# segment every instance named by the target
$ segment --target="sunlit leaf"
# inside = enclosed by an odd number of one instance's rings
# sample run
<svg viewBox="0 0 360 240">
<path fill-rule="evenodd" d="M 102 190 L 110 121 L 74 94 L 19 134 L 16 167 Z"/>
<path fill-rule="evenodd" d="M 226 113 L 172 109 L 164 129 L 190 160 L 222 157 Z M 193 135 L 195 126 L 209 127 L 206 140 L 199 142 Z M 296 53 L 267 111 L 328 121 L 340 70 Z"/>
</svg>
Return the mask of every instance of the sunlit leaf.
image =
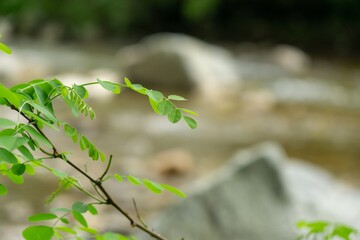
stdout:
<svg viewBox="0 0 360 240">
<path fill-rule="evenodd" d="M 183 198 L 187 197 L 186 196 L 182 191 L 172 186 L 164 184 L 161 184 L 162 187 L 168 191 Z"/>
<path fill-rule="evenodd" d="M 57 215 L 56 215 L 52 213 L 39 213 L 41 214 L 36 214 L 28 217 L 28 221 L 32 222 L 43 221 L 52 220 L 57 218 Z"/>
<path fill-rule="evenodd" d="M 0 97 L 4 97 L 8 102 L 17 108 L 21 107 L 20 106 L 20 100 L 16 94 L 15 94 L 3 85 L 0 82 Z"/>
<path fill-rule="evenodd" d="M 76 221 L 80 222 L 79 223 L 85 227 L 88 227 L 88 224 L 86 220 L 80 212 L 74 211 L 73 210 L 72 214 Z"/>
<path fill-rule="evenodd" d="M 0 183 L 0 196 L 7 195 L 8 191 L 5 185 L 4 185 Z"/>
<path fill-rule="evenodd" d="M 175 95 L 170 95 L 169 94 L 168 99 L 178 101 L 186 101 L 187 99 L 181 96 Z"/>
<path fill-rule="evenodd" d="M 128 181 L 133 184 L 135 185 L 139 185 L 142 184 L 141 178 L 140 180 L 139 178 L 132 176 L 127 176 Z"/>
<path fill-rule="evenodd" d="M 199 115 L 195 112 L 191 110 L 184 108 L 180 108 L 178 109 L 186 113 L 197 116 Z"/>
<path fill-rule="evenodd" d="M 88 211 L 93 215 L 97 215 L 98 213 L 97 209 L 91 204 L 88 204 Z"/>
<path fill-rule="evenodd" d="M 22 234 L 23 236 L 26 240 L 51 240 L 54 234 L 54 230 L 52 227 L 46 226 L 30 226 L 25 229 Z"/>
<path fill-rule="evenodd" d="M 120 182 L 124 181 L 123 180 L 123 177 L 120 175 L 116 173 L 113 175 L 116 180 Z"/>
<path fill-rule="evenodd" d="M 92 228 L 84 227 L 82 227 L 78 228 L 82 231 L 84 231 L 93 235 L 97 234 L 97 230 Z"/>
<path fill-rule="evenodd" d="M 71 235 L 76 235 L 76 231 L 69 227 L 63 226 L 56 226 L 55 229 L 58 230 L 68 233 L 73 234 Z"/>
<path fill-rule="evenodd" d="M 9 54 L 13 53 L 12 52 L 12 51 L 9 47 L 4 44 L 0 42 L 0 50 L 1 50 L 6 53 Z"/>
<path fill-rule="evenodd" d="M 159 184 L 156 183 L 149 180 L 143 180 L 143 182 L 144 186 L 154 193 L 159 194 L 162 192 L 164 188 Z"/>
<path fill-rule="evenodd" d="M 131 88 L 132 84 L 130 80 L 128 78 L 124 78 L 124 79 L 126 86 Z"/>
<path fill-rule="evenodd" d="M 20 176 L 18 175 L 13 174 L 12 172 L 8 172 L 7 175 L 8 177 L 13 183 L 18 184 L 19 184 L 19 185 L 24 183 L 24 178 L 21 174 Z"/>
</svg>

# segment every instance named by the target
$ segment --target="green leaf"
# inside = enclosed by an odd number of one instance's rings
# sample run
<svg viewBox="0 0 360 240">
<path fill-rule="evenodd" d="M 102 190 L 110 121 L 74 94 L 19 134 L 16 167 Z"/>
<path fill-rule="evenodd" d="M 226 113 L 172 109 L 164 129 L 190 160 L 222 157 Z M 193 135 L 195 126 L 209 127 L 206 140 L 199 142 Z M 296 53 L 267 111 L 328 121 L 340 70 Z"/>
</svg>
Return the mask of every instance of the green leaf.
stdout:
<svg viewBox="0 0 360 240">
<path fill-rule="evenodd" d="M 160 114 L 160 110 L 159 112 L 158 107 L 159 103 L 156 102 L 150 98 L 148 98 L 149 100 L 149 102 L 153 110 L 156 114 Z"/>
<path fill-rule="evenodd" d="M 34 175 L 35 174 L 35 170 L 34 167 L 29 164 L 26 164 L 26 173 L 29 175 Z"/>
<path fill-rule="evenodd" d="M 172 103 L 167 100 L 163 99 L 165 100 L 163 100 L 159 103 L 157 107 L 160 114 L 163 115 L 168 115 L 169 113 L 173 111 L 174 107 Z"/>
<path fill-rule="evenodd" d="M 34 102 L 29 102 L 29 106 L 30 105 L 40 112 L 48 119 L 52 122 L 50 123 L 57 123 L 58 121 L 57 119 L 51 111 L 50 111 L 45 107 Z"/>
<path fill-rule="evenodd" d="M 164 184 L 161 184 L 162 187 L 168 191 L 183 198 L 186 198 L 186 195 L 180 190 L 172 186 Z"/>
<path fill-rule="evenodd" d="M 22 154 L 26 159 L 31 161 L 34 160 L 34 157 L 30 151 L 29 149 L 24 146 L 20 146 L 18 149 L 21 154 L 22 152 Z"/>
<path fill-rule="evenodd" d="M 60 221 L 65 224 L 69 224 L 71 222 L 66 218 L 62 217 L 61 219 L 60 217 Z"/>
<path fill-rule="evenodd" d="M 76 235 L 77 234 L 76 231 L 69 227 L 63 226 L 56 226 L 55 229 L 61 231 L 72 234 L 72 235 Z"/>
<path fill-rule="evenodd" d="M 27 227 L 22 233 L 23 237 L 27 240 L 51 240 L 55 233 L 53 228 L 48 226 L 29 226 L 31 227 Z"/>
<path fill-rule="evenodd" d="M 33 87 L 36 97 L 37 98 L 39 103 L 44 106 L 45 106 L 47 100 L 48 94 L 44 91 L 45 90 L 37 85 L 34 85 Z"/>
<path fill-rule="evenodd" d="M 0 118 L 0 127 L 6 128 L 9 127 L 15 127 L 17 124 L 14 122 L 8 119 L 4 118 Z"/>
<path fill-rule="evenodd" d="M 141 178 L 140 180 L 139 178 L 132 176 L 127 176 L 128 181 L 133 184 L 135 185 L 139 185 L 142 184 Z"/>
<path fill-rule="evenodd" d="M 66 178 L 67 176 L 68 178 L 68 174 L 65 172 L 61 171 L 57 169 L 53 169 L 51 172 L 56 176 L 62 179 Z"/>
<path fill-rule="evenodd" d="M 156 183 L 149 180 L 144 180 L 143 182 L 144 186 L 154 193 L 156 194 L 160 194 L 164 189 L 161 185 Z"/>
<path fill-rule="evenodd" d="M 175 109 L 168 114 L 168 118 L 171 123 L 177 123 L 182 118 L 182 114 L 180 110 L 176 109 Z"/>
<path fill-rule="evenodd" d="M 89 148 L 90 144 L 89 140 L 84 136 L 81 136 L 80 141 L 80 146 L 81 150 L 85 150 L 85 149 Z"/>
<path fill-rule="evenodd" d="M 147 94 L 149 97 L 150 98 L 156 102 L 158 102 L 158 103 L 162 101 L 164 97 L 162 93 L 158 91 L 152 90 L 147 90 Z"/>
<path fill-rule="evenodd" d="M 28 221 L 32 222 L 43 221 L 52 220 L 57 218 L 57 215 L 56 215 L 52 213 L 39 213 L 41 214 L 36 214 L 28 217 Z"/>
<path fill-rule="evenodd" d="M 144 87 L 140 84 L 132 84 L 131 89 L 143 95 L 147 95 L 147 93 L 148 89 Z"/>
<path fill-rule="evenodd" d="M 19 176 L 12 173 L 13 172 L 8 172 L 7 175 L 8 177 L 13 183 L 18 184 L 22 184 L 24 183 L 24 179 L 22 175 Z"/>
<path fill-rule="evenodd" d="M 115 233 L 111 232 L 107 232 L 102 236 L 101 240 L 130 240 L 130 239 L 120 234 Z M 95 239 L 98 240 L 98 239 L 99 238 Z"/>
<path fill-rule="evenodd" d="M 22 137 L 8 136 L 0 136 L 0 147 L 4 147 L 6 149 L 10 151 L 12 151 L 25 144 L 30 140 L 27 138 Z"/>
<path fill-rule="evenodd" d="M 88 96 L 88 92 L 85 87 L 78 85 L 74 84 L 73 87 L 73 88 L 76 92 L 82 99 L 86 99 Z"/>
<path fill-rule="evenodd" d="M 10 48 L 4 44 L 0 42 L 0 50 L 1 50 L 6 53 L 9 54 L 13 53 L 12 52 Z"/>
<path fill-rule="evenodd" d="M 120 175 L 116 173 L 113 175 L 116 180 L 120 182 L 124 181 L 123 180 L 123 177 Z"/>
<path fill-rule="evenodd" d="M 99 83 L 103 88 L 116 94 L 120 94 L 121 90 L 119 85 L 111 82 L 105 81 L 103 81 L 99 79 L 96 80 L 99 82 Z"/>
<path fill-rule="evenodd" d="M 184 119 L 188 125 L 191 129 L 195 129 L 197 126 L 197 122 L 192 118 L 185 116 L 184 115 Z"/>
<path fill-rule="evenodd" d="M 92 234 L 93 235 L 97 234 L 97 230 L 92 228 L 84 227 L 80 227 L 79 229 L 88 233 Z"/>
<path fill-rule="evenodd" d="M 24 164 L 16 164 L 12 166 L 11 170 L 14 175 L 20 176 L 24 174 L 26 169 L 26 165 Z"/>
<path fill-rule="evenodd" d="M 66 135 L 70 137 L 75 136 L 73 135 L 77 134 L 77 130 L 68 124 L 64 124 L 64 130 Z"/>
<path fill-rule="evenodd" d="M 41 134 L 34 128 L 33 127 L 29 125 L 25 125 L 24 127 L 27 132 L 29 133 L 32 138 L 39 142 L 40 142 L 46 146 L 46 147 L 51 148 L 53 147 L 51 143 Z"/>
<path fill-rule="evenodd" d="M 0 97 L 1 97 L 5 98 L 8 102 L 17 108 L 21 107 L 20 106 L 20 100 L 16 94 L 11 91 L 3 85 L 0 82 Z"/>
<path fill-rule="evenodd" d="M 97 209 L 91 204 L 88 204 L 88 211 L 93 215 L 97 215 L 98 213 Z"/>
<path fill-rule="evenodd" d="M 87 212 L 88 208 L 88 205 L 78 201 L 76 202 L 72 205 L 72 210 L 76 212 L 83 213 Z"/>
<path fill-rule="evenodd" d="M 54 208 L 52 209 L 51 210 L 51 211 L 58 212 L 65 212 L 66 213 L 71 212 L 71 209 L 67 208 Z"/>
<path fill-rule="evenodd" d="M 6 185 L 0 184 L 0 196 L 7 195 L 8 191 L 6 187 L 4 186 Z"/>
<path fill-rule="evenodd" d="M 34 119 L 33 120 L 37 121 L 37 123 L 40 127 L 41 126 L 40 124 L 46 125 L 47 126 L 55 130 L 58 130 L 57 126 L 52 124 L 54 123 L 49 120 L 45 119 L 42 117 L 33 113 L 33 112 L 25 110 L 23 110 L 21 111 L 30 117 Z"/>
<path fill-rule="evenodd" d="M 178 109 L 186 113 L 197 116 L 199 115 L 195 112 L 191 110 L 184 108 L 180 108 Z"/>
<path fill-rule="evenodd" d="M 124 79 L 126 86 L 131 88 L 132 84 L 130 80 L 128 78 L 124 78 Z"/>
<path fill-rule="evenodd" d="M 88 227 L 88 224 L 86 220 L 80 212 L 74 211 L 73 210 L 72 214 L 75 219 L 76 220 L 82 225 L 85 227 Z"/>
<path fill-rule="evenodd" d="M 168 99 L 178 101 L 187 101 L 187 99 L 181 96 L 175 95 L 170 95 L 169 94 Z"/>
<path fill-rule="evenodd" d="M 18 162 L 18 161 L 14 154 L 7 150 L 7 149 L 0 147 L 0 162 L 2 161 L 12 164 L 17 164 Z"/>
</svg>

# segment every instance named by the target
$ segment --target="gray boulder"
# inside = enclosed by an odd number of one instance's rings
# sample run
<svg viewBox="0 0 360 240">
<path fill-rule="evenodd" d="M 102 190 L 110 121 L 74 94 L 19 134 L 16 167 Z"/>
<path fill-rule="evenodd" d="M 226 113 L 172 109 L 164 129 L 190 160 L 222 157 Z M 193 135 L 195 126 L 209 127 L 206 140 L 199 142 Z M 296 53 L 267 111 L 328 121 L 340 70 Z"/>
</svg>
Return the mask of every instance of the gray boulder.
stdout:
<svg viewBox="0 0 360 240">
<path fill-rule="evenodd" d="M 136 82 L 144 83 L 152 86 L 156 85 L 188 89 L 193 87 L 203 95 L 212 96 L 227 93 L 232 91 L 235 92 L 238 87 L 240 80 L 235 61 L 230 52 L 220 47 L 209 44 L 195 38 L 181 34 L 162 33 L 153 35 L 143 39 L 140 43 L 121 49 L 118 54 L 122 66 L 121 67 L 129 78 Z"/>
<path fill-rule="evenodd" d="M 211 176 L 203 180 L 196 186 L 192 195 L 186 200 L 160 214 L 155 221 L 154 228 L 171 239 L 179 240 L 183 237 L 189 240 L 205 239 L 210 240 L 217 240 L 221 239 L 228 240 L 284 240 L 295 239 L 295 220 L 290 199 L 279 166 L 284 157 L 280 148 L 273 145 L 261 145 L 254 149 L 236 154 L 229 164 Z M 142 235 L 140 239 L 150 239 Z"/>
</svg>

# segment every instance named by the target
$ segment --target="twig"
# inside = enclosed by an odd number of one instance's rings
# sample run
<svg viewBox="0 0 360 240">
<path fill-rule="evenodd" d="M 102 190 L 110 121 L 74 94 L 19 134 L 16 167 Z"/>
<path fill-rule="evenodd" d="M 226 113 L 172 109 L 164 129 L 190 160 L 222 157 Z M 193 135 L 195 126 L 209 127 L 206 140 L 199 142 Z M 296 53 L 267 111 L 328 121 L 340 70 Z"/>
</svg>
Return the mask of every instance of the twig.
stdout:
<svg viewBox="0 0 360 240">
<path fill-rule="evenodd" d="M 105 204 L 110 205 L 120 212 L 130 223 L 131 227 L 140 229 L 145 232 L 152 237 L 159 240 L 168 240 L 162 236 L 158 233 L 153 230 L 149 229 L 143 222 L 139 217 L 140 223 L 136 222 L 131 216 L 116 203 L 108 192 L 103 185 L 103 179 L 107 173 L 110 167 L 112 159 L 112 155 L 110 155 L 109 162 L 104 172 L 98 180 L 92 178 L 89 174 L 84 171 L 71 161 L 66 158 L 63 154 L 60 154 L 54 145 L 51 141 L 35 122 L 14 106 L 10 107 L 19 113 L 33 125 L 40 134 L 50 142 L 52 146 L 53 154 L 47 153 L 54 158 L 58 158 L 63 160 L 82 175 L 90 181 L 93 185 L 97 193 L 103 198 L 105 202 L 99 201 L 99 204 Z"/>
<path fill-rule="evenodd" d="M 137 216 L 138 220 L 143 224 L 143 226 L 148 228 L 148 227 L 142 218 L 138 210 L 136 202 L 134 198 L 132 198 L 133 203 Z"/>
<path fill-rule="evenodd" d="M 108 163 L 106 168 L 103 174 L 99 177 L 98 181 L 102 182 L 104 178 L 108 172 L 110 168 L 112 161 L 113 155 L 110 155 Z"/>
</svg>

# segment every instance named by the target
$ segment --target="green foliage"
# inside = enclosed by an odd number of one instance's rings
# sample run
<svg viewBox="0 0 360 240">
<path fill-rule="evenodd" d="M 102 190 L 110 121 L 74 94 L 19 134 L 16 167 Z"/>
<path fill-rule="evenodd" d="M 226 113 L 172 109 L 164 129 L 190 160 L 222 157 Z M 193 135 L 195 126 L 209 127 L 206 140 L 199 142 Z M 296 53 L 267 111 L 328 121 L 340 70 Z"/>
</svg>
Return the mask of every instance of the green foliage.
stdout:
<svg viewBox="0 0 360 240">
<path fill-rule="evenodd" d="M 310 222 L 302 221 L 297 224 L 298 229 L 302 230 L 304 232 L 296 239 L 301 240 L 314 240 L 318 239 L 331 240 L 343 239 L 344 240 L 355 240 L 360 238 L 360 232 L 354 228 L 343 224 L 338 224 L 332 223 L 325 221 L 318 221 Z"/>
<path fill-rule="evenodd" d="M 11 54 L 12 52 L 10 48 L 6 45 L 1 42 L 0 43 L 0 50 L 8 54 Z M 1 38 L 1 34 L 0 36 Z"/>
<path fill-rule="evenodd" d="M 125 176 L 118 173 L 108 174 L 112 161 L 112 154 L 108 159 L 93 142 L 73 126 L 56 117 L 53 103 L 55 99 L 60 99 L 67 105 L 75 116 L 82 114 L 91 120 L 96 117 L 95 111 L 86 101 L 89 95 L 86 87 L 90 85 L 97 85 L 115 94 L 120 94 L 124 87 L 147 97 L 151 106 L 155 113 L 166 116 L 171 123 L 177 123 L 182 119 L 191 128 L 195 128 L 198 123 L 187 115 L 197 115 L 193 111 L 177 107 L 173 101 L 185 101 L 186 99 L 177 95 L 171 95 L 166 98 L 160 91 L 148 89 L 139 84 L 133 84 L 130 80 L 125 78 L 124 83 L 119 84 L 98 79 L 94 82 L 78 85 L 67 86 L 57 79 L 48 80 L 38 79 L 8 88 L 0 83 L 0 108 L 11 108 L 18 113 L 17 121 L 5 118 L 0 118 L 0 174 L 17 184 L 23 184 L 25 174 L 30 176 L 36 174 L 36 168 L 42 168 L 47 170 L 59 180 L 59 185 L 46 201 L 47 206 L 64 191 L 73 187 L 94 200 L 91 204 L 78 201 L 74 202 L 70 208 L 58 208 L 46 213 L 38 213 L 29 217 L 29 222 L 44 222 L 49 224 L 29 226 L 23 232 L 24 239 L 29 240 L 66 239 L 72 238 L 80 240 L 89 238 L 100 240 L 120 239 L 124 240 L 133 238 L 110 232 L 103 234 L 98 233 L 96 229 L 90 228 L 87 219 L 87 214 L 97 215 L 98 211 L 94 205 L 99 204 L 111 205 L 128 219 L 133 227 L 137 227 L 149 233 L 153 233 L 142 221 L 138 223 L 121 208 L 110 195 L 102 184 L 109 179 L 114 179 L 121 184 L 125 178 L 133 185 L 141 185 L 155 194 L 160 194 L 165 191 L 181 197 L 187 196 L 177 188 L 164 184 L 160 184 L 148 179 L 143 179 L 130 175 Z M 53 142 L 45 133 L 44 129 L 49 130 L 61 131 L 83 150 L 87 152 L 89 159 L 96 161 L 106 162 L 106 167 L 102 175 L 97 178 L 88 175 L 87 171 L 78 166 L 69 159 L 70 154 L 66 152 L 59 152 Z M 47 160 L 57 159 L 70 166 L 89 181 L 94 188 L 86 189 L 77 178 L 48 165 Z M 8 193 L 7 187 L 0 183 L 0 196 Z M 22 117 L 25 121 L 18 121 Z"/>
</svg>

